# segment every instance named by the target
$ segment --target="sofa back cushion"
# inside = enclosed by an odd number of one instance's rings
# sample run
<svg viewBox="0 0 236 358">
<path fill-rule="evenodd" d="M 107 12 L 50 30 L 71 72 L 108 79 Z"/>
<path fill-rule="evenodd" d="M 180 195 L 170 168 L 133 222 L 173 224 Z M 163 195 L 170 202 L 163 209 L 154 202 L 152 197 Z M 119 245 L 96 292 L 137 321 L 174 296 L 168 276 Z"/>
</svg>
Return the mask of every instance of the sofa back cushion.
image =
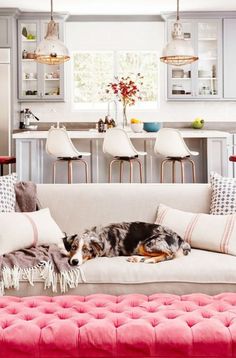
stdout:
<svg viewBox="0 0 236 358">
<path fill-rule="evenodd" d="M 158 204 L 162 203 L 175 208 L 187 211 L 208 213 L 210 205 L 211 191 L 210 186 L 206 184 L 123 184 L 52 184 L 37 184 L 38 198 L 42 207 L 49 207 L 52 215 L 62 230 L 69 234 L 80 233 L 86 229 L 96 225 L 103 225 L 111 223 L 126 221 L 138 221 L 154 222 L 156 218 Z"/>
<path fill-rule="evenodd" d="M 161 204 L 159 207 L 157 216 L 156 223 L 165 226 L 174 231 L 190 244 L 192 248 L 202 249 L 229 254 L 236 255 L 236 214 L 232 215 L 211 215 L 200 213 L 194 213 L 177 210 Z"/>
</svg>

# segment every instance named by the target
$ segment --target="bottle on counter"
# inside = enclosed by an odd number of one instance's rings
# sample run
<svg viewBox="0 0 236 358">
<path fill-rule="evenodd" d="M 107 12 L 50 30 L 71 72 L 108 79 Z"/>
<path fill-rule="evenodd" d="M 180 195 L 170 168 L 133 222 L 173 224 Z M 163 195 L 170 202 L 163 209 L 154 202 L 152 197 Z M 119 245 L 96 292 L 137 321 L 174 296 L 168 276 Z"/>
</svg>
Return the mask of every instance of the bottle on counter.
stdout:
<svg viewBox="0 0 236 358">
<path fill-rule="evenodd" d="M 99 133 L 103 133 L 104 131 L 104 123 L 102 119 L 100 118 L 98 122 L 98 131 Z"/>
<path fill-rule="evenodd" d="M 114 119 L 111 119 L 110 126 L 110 128 L 112 128 L 116 127 L 116 124 Z"/>
</svg>

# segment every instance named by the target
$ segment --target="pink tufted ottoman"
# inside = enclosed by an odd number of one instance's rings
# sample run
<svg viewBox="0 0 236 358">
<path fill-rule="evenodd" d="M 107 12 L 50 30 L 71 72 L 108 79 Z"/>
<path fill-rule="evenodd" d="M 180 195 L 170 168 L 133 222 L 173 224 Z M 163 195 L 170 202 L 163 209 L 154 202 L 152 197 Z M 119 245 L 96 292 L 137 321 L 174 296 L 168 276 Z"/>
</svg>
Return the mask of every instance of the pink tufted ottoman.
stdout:
<svg viewBox="0 0 236 358">
<path fill-rule="evenodd" d="M 236 293 L 225 293 L 213 297 L 201 294 L 178 296 L 167 294 L 158 294 L 150 296 L 138 295 L 114 296 L 97 294 L 88 296 L 27 297 L 23 298 L 13 297 L 0 297 L 0 358 L 34 358 L 109 357 L 168 357 L 172 358 L 199 357 L 236 357 Z"/>
</svg>

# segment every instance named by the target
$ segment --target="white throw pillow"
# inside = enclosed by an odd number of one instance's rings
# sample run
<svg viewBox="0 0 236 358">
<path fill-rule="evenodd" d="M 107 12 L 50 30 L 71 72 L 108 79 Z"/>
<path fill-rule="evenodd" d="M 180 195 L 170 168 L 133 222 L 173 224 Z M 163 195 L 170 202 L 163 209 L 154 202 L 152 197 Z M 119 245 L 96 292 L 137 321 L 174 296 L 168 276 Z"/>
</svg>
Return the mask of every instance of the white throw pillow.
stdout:
<svg viewBox="0 0 236 358">
<path fill-rule="evenodd" d="M 230 215 L 214 215 L 186 212 L 171 208 L 162 204 L 159 206 L 156 223 L 165 226 L 174 231 L 186 241 L 194 248 L 202 249 L 235 255 L 236 255 L 236 214 Z"/>
<path fill-rule="evenodd" d="M 216 173 L 212 172 L 210 176 L 210 180 L 212 191 L 210 211 L 210 214 L 217 215 L 227 215 L 236 213 L 236 179 L 227 177 L 223 177 Z"/>
<path fill-rule="evenodd" d="M 34 212 L 20 213 L 16 212 L 12 213 L 0 213 L 0 255 L 2 255 L 13 251 L 31 247 L 33 246 L 40 245 L 61 244 L 61 239 L 65 236 L 51 216 L 48 208 Z"/>
<path fill-rule="evenodd" d="M 15 211 L 15 205 L 16 201 L 14 185 L 17 181 L 17 177 L 16 173 L 13 173 L 13 174 L 0 177 L 0 212 L 11 212 Z"/>
</svg>

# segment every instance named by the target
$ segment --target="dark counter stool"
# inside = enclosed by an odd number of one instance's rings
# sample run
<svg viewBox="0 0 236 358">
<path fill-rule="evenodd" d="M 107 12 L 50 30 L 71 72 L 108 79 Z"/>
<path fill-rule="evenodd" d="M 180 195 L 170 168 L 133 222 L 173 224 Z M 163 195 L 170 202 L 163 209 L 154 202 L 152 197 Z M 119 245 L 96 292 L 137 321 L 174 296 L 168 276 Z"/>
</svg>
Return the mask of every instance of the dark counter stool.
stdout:
<svg viewBox="0 0 236 358">
<path fill-rule="evenodd" d="M 0 156 L 0 175 L 3 176 L 3 166 L 6 165 L 10 165 L 16 163 L 16 158 L 11 156 Z"/>
<path fill-rule="evenodd" d="M 236 162 L 236 155 L 233 155 L 229 157 L 229 161 L 234 162 Z"/>
</svg>

